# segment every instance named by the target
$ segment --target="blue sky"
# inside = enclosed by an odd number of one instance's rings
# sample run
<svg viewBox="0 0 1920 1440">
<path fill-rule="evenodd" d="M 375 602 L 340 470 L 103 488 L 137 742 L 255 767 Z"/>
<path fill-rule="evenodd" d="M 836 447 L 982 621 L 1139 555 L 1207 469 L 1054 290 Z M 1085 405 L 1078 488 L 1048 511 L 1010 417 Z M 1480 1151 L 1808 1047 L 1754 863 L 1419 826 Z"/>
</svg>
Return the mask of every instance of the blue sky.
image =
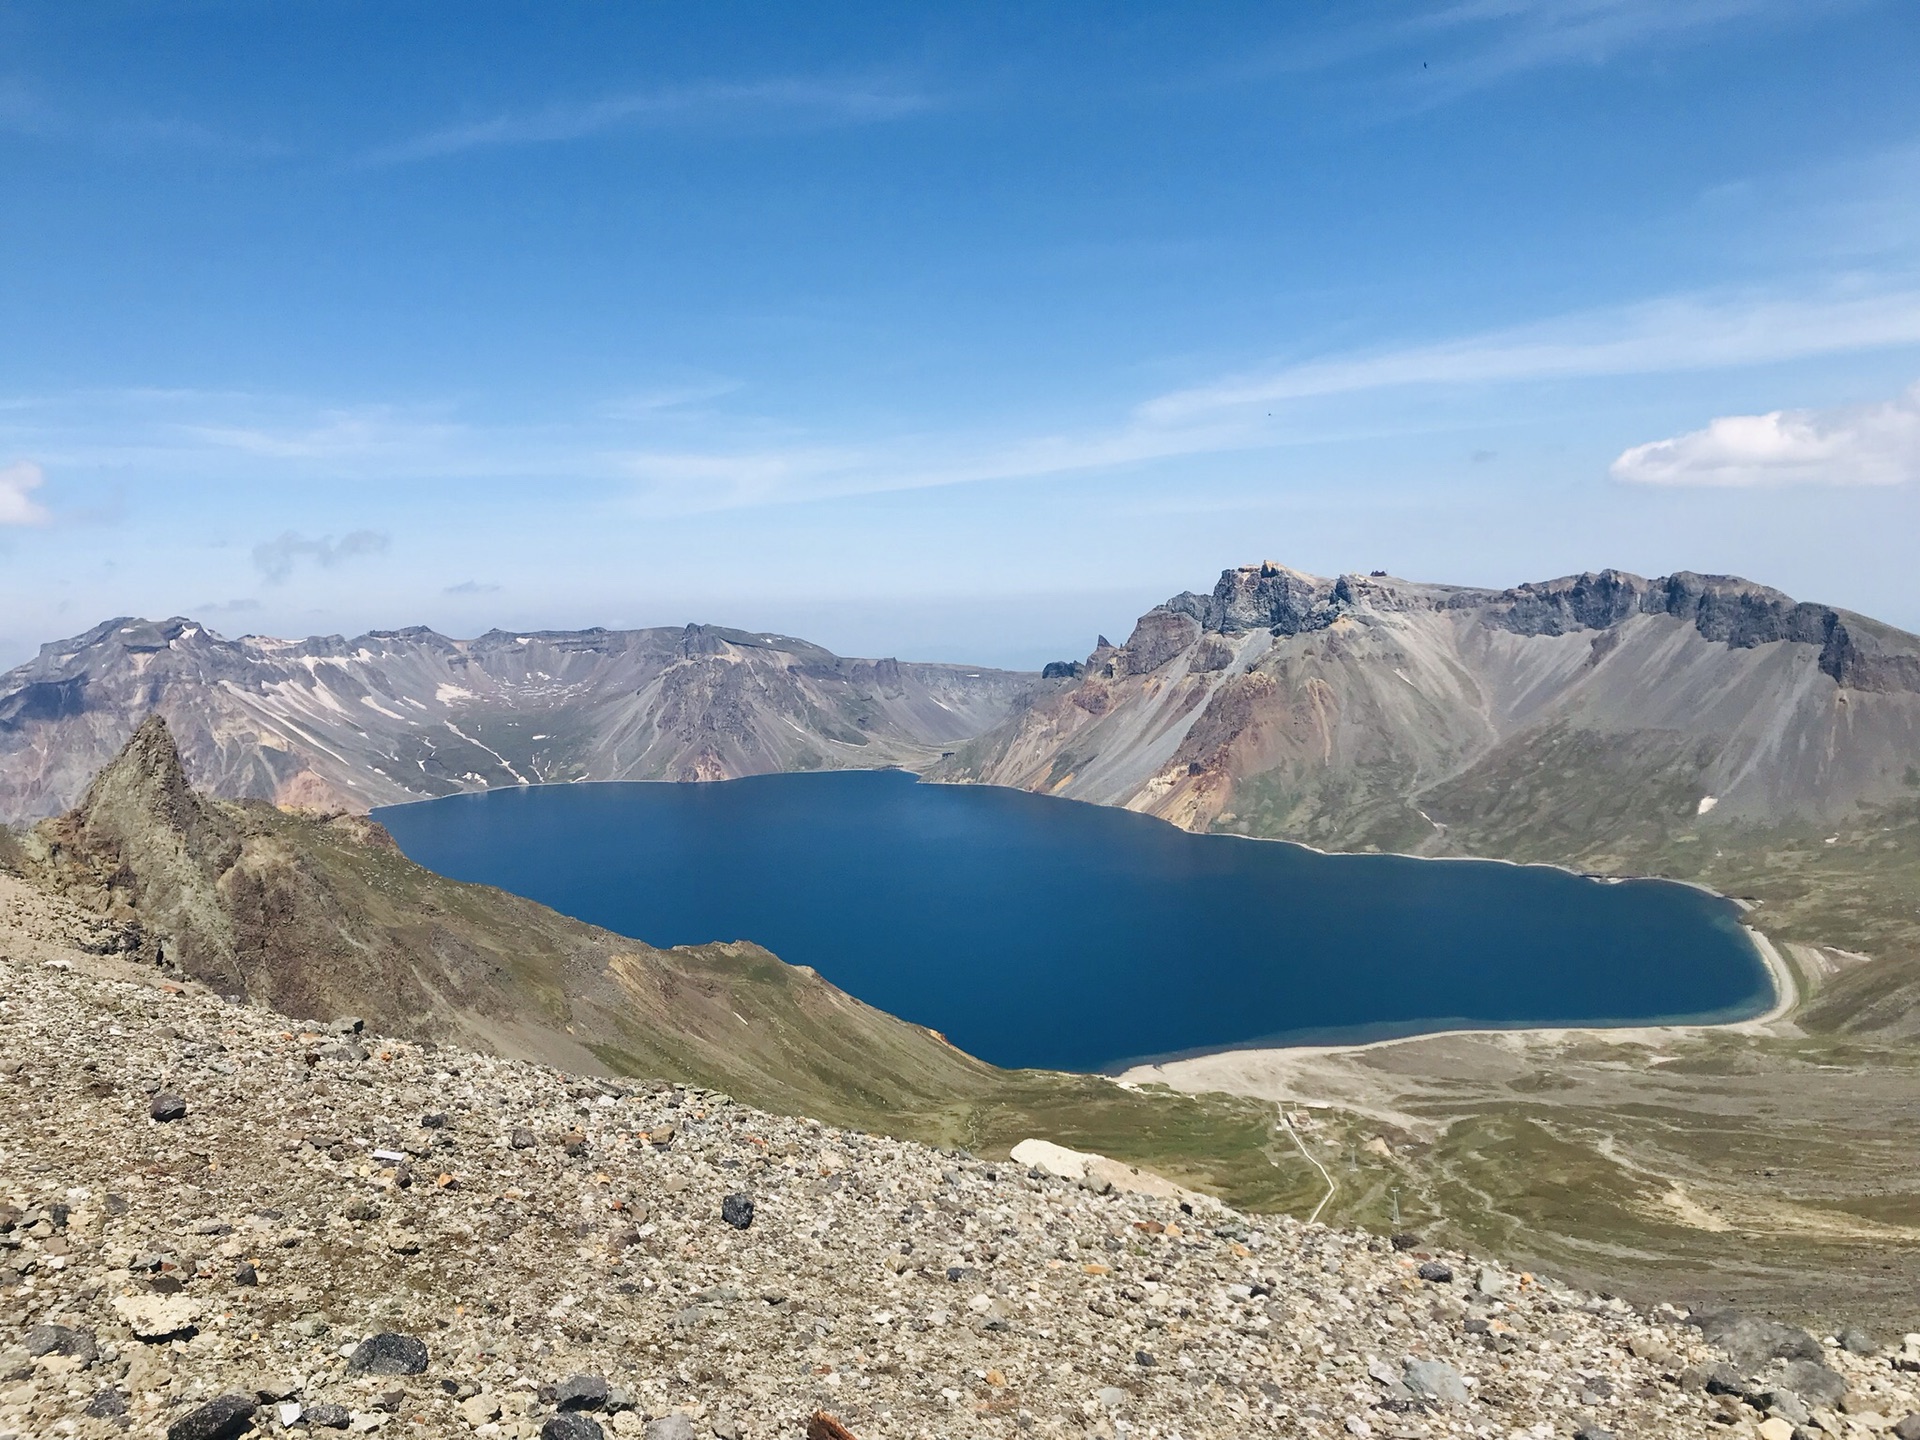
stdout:
<svg viewBox="0 0 1920 1440">
<path fill-rule="evenodd" d="M 803 634 L 846 652 L 1023 664 L 1082 653 L 1150 603 L 1248 560 L 1496 585 L 1604 566 L 1732 571 L 1920 629 L 1920 12 L 1907 0 L 1491 0 L 1319 7 L 1143 5 L 42 4 L 13 0 L 0 26 L 0 663 L 115 614 L 193 614 L 226 633 L 653 624 L 699 619 Z"/>
</svg>

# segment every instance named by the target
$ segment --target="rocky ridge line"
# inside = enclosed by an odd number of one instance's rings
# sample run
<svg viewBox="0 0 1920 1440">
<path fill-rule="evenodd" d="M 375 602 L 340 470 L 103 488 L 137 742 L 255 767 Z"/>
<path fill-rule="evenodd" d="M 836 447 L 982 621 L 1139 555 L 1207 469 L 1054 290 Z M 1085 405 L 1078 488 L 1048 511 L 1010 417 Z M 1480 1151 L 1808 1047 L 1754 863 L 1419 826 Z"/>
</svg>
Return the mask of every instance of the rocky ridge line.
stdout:
<svg viewBox="0 0 1920 1440">
<path fill-rule="evenodd" d="M 1920 692 L 1920 655 L 1898 631 L 1830 606 L 1796 601 L 1781 592 L 1737 577 L 1680 572 L 1653 580 L 1613 568 L 1499 590 L 1408 584 L 1383 577 L 1347 575 L 1327 580 L 1269 562 L 1226 570 L 1209 596 L 1186 591 L 1162 604 L 1159 611 L 1190 617 L 1205 631 L 1231 635 L 1268 627 L 1276 637 L 1323 630 L 1357 609 L 1483 610 L 1492 624 L 1524 636 L 1560 635 L 1582 630 L 1607 630 L 1636 615 L 1664 615 L 1690 621 L 1702 637 L 1740 650 L 1785 640 L 1820 647 L 1819 668 L 1839 684 L 1858 690 Z"/>
</svg>

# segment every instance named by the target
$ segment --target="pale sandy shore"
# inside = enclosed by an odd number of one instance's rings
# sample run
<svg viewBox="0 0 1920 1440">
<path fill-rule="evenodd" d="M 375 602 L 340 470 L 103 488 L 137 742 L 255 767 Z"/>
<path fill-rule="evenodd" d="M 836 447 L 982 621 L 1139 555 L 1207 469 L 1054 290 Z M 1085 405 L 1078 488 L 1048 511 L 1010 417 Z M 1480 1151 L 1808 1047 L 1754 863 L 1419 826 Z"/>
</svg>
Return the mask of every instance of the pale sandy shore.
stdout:
<svg viewBox="0 0 1920 1440">
<path fill-rule="evenodd" d="M 1356 1085 L 1352 1066 L 1339 1063 L 1372 1053 L 1413 1049 L 1448 1042 L 1482 1040 L 1504 1049 L 1532 1050 L 1591 1038 L 1644 1045 L 1656 1051 L 1682 1038 L 1724 1031 L 1757 1035 L 1784 1033 L 1802 997 L 1794 969 L 1769 938 L 1748 926 L 1746 931 L 1771 978 L 1775 1001 L 1764 1014 L 1738 1021 L 1717 1023 L 1591 1027 L 1462 1028 L 1362 1043 L 1226 1050 L 1130 1068 L 1115 1078 L 1126 1085 L 1157 1083 L 1190 1093 L 1219 1092 L 1280 1101 L 1321 1101 L 1374 1110 L 1372 1086 Z"/>
</svg>

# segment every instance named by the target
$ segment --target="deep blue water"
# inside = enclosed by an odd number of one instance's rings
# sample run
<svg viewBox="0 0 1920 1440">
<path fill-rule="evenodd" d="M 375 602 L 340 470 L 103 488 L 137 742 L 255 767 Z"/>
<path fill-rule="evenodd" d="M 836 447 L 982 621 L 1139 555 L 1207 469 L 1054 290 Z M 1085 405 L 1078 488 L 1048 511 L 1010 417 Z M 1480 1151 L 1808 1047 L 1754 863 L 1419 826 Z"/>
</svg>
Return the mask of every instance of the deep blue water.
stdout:
<svg viewBox="0 0 1920 1440">
<path fill-rule="evenodd" d="M 1773 998 L 1766 970 L 1726 901 L 1668 882 L 1602 883 L 1544 867 L 1319 854 L 1293 845 L 1187 833 L 1139 814 L 994 788 L 927 785 L 900 771 L 774 775 L 718 783 L 549 786 L 454 797 L 376 812 L 411 858 L 452 878 L 490 883 L 654 945 L 749 938 L 887 1011 L 940 1030 L 965 1049 L 996 1064 L 1096 1070 L 1137 1058 L 1266 1042 L 1373 1038 L 1462 1026 L 1732 1019 L 1761 1012 Z"/>
</svg>

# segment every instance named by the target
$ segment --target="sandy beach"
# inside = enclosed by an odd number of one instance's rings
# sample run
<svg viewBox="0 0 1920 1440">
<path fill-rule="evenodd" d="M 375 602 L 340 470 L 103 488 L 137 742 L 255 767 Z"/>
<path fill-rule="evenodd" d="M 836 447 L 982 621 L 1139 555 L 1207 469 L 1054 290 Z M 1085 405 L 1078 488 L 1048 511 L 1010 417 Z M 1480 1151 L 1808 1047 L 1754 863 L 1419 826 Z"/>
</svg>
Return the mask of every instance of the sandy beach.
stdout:
<svg viewBox="0 0 1920 1440">
<path fill-rule="evenodd" d="M 1448 1029 L 1374 1041 L 1345 1044 L 1233 1049 L 1131 1067 L 1116 1077 L 1118 1083 L 1133 1085 L 1157 1083 L 1190 1093 L 1219 1092 L 1279 1101 L 1328 1102 L 1388 1117 L 1350 1062 L 1360 1057 L 1476 1039 L 1508 1051 L 1552 1047 L 1587 1039 L 1644 1045 L 1657 1050 L 1681 1038 L 1719 1032 L 1755 1034 L 1779 1032 L 1803 999 L 1793 966 L 1767 936 L 1749 926 L 1744 927 L 1770 977 L 1775 1001 L 1764 1013 L 1743 1020 L 1714 1023 Z"/>
</svg>

